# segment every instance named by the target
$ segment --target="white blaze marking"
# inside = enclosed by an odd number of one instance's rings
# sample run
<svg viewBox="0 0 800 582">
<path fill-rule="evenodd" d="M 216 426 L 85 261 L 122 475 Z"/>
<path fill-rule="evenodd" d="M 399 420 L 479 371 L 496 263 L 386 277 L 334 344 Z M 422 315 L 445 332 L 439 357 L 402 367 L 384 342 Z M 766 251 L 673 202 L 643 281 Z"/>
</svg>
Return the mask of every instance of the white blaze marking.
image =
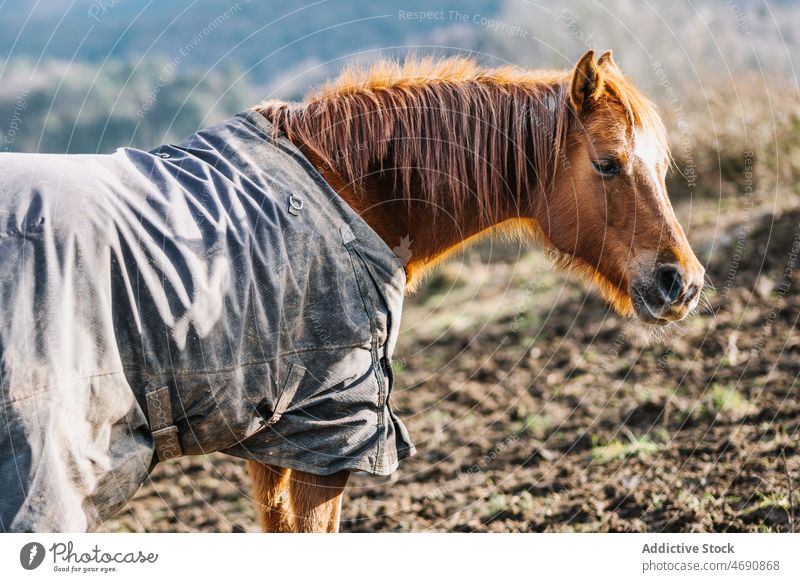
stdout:
<svg viewBox="0 0 800 582">
<path fill-rule="evenodd" d="M 667 201 L 667 196 L 664 190 L 656 167 L 660 157 L 659 144 L 652 132 L 646 131 L 639 128 L 634 128 L 633 137 L 633 153 L 644 165 L 649 171 L 652 182 L 658 193 L 664 201 Z"/>
</svg>

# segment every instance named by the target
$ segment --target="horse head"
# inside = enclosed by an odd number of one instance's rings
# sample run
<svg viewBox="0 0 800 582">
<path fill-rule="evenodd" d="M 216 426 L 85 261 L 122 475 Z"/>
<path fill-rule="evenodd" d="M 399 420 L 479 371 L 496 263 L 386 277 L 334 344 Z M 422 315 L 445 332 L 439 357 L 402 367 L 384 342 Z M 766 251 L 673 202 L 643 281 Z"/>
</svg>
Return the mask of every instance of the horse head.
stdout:
<svg viewBox="0 0 800 582">
<path fill-rule="evenodd" d="M 655 108 L 624 76 L 608 51 L 595 61 L 593 51 L 589 51 L 579 61 L 572 72 L 568 95 L 571 108 L 566 138 L 552 185 L 538 200 L 534 212 L 535 221 L 563 265 L 588 276 L 599 288 L 602 294 L 622 313 L 634 313 L 644 322 L 662 325 L 683 318 L 697 306 L 704 283 L 704 270 L 693 252 L 675 215 L 666 191 L 665 176 L 671 162 L 665 128 Z"/>
</svg>

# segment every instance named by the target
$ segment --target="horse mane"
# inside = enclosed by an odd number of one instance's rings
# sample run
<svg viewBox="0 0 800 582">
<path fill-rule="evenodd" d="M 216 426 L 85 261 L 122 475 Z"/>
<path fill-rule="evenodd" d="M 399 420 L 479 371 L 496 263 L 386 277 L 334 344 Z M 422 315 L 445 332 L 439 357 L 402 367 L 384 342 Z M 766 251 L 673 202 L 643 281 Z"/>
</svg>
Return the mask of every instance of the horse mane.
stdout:
<svg viewBox="0 0 800 582">
<path fill-rule="evenodd" d="M 336 171 L 346 183 L 358 191 L 367 177 L 390 174 L 395 178 L 395 195 L 408 200 L 423 200 L 434 212 L 442 206 L 444 193 L 456 220 L 465 200 L 476 196 L 487 226 L 493 225 L 493 211 L 511 203 L 524 215 L 540 191 L 547 189 L 557 173 L 558 162 L 566 153 L 566 137 L 573 117 L 569 100 L 569 73 L 564 71 L 526 70 L 511 66 L 487 68 L 468 58 L 455 57 L 438 60 L 427 58 L 407 60 L 402 64 L 384 59 L 366 68 L 351 66 L 337 78 L 309 94 L 303 103 L 267 101 L 256 108 L 290 139 L 304 143 L 327 167 Z M 605 88 L 619 100 L 634 125 L 651 127 L 666 150 L 666 132 L 654 107 L 622 74 L 609 69 Z"/>
<path fill-rule="evenodd" d="M 459 203 L 476 196 L 488 226 L 492 222 L 494 209 L 528 198 L 515 196 L 516 192 L 545 189 L 554 176 L 555 162 L 565 146 L 568 111 L 568 92 L 561 73 L 532 73 L 512 67 L 485 69 L 469 58 L 448 58 L 443 60 L 423 59 L 408 60 L 403 64 L 383 60 L 366 69 L 355 67 L 345 70 L 338 78 L 310 94 L 303 105 L 269 101 L 258 108 L 291 139 L 300 141 L 358 191 L 366 177 L 392 173 L 396 184 L 395 195 L 408 200 L 423 200 L 434 212 L 442 207 L 444 193 L 456 220 L 462 207 Z"/>
</svg>

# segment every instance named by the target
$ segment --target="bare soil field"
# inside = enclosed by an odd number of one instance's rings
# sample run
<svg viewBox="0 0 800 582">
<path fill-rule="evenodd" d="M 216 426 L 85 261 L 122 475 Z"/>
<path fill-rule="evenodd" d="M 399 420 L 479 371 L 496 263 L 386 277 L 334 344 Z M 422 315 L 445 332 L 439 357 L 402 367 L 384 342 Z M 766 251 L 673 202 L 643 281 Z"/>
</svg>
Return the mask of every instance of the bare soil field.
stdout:
<svg viewBox="0 0 800 582">
<path fill-rule="evenodd" d="M 505 243 L 485 244 L 446 264 L 405 308 L 403 333 L 396 351 L 395 407 L 408 426 L 419 452 L 388 479 L 354 474 L 346 495 L 342 523 L 343 531 L 794 531 L 800 498 L 800 458 L 798 454 L 800 338 L 797 331 L 800 303 L 792 273 L 800 244 L 800 210 L 753 209 L 730 223 L 717 206 L 707 210 L 681 208 L 682 218 L 692 218 L 690 235 L 716 289 L 707 291 L 708 304 L 697 316 L 655 334 L 611 313 L 597 297 L 552 269 L 541 253 Z M 258 531 L 244 463 L 219 454 L 161 464 L 127 509 L 103 526 L 102 531 Z"/>
</svg>

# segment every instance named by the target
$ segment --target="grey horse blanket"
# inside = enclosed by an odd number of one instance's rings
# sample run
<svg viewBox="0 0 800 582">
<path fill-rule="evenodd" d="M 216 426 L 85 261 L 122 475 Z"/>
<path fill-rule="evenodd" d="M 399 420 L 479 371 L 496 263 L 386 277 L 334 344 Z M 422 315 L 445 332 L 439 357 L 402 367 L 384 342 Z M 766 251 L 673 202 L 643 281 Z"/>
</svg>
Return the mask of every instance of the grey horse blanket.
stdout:
<svg viewBox="0 0 800 582">
<path fill-rule="evenodd" d="M 391 357 L 397 338 L 406 276 L 399 260 L 369 226 L 334 192 L 299 151 L 257 112 L 248 112 L 193 135 L 177 145 L 166 145 L 149 152 L 124 147 L 109 155 L 1 154 L 0 163 L 0 526 L 3 531 L 88 531 L 128 502 L 158 460 L 216 451 L 322 475 L 348 469 L 388 475 L 413 449 L 406 430 L 388 406 L 393 381 Z"/>
</svg>

